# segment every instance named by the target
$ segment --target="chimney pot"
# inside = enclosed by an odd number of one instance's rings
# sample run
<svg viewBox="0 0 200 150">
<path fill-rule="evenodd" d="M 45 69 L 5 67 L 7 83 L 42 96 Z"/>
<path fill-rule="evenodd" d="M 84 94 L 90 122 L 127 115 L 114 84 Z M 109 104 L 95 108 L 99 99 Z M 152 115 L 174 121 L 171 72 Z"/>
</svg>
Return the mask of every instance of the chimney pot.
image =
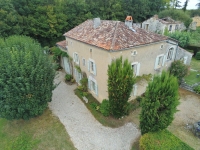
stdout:
<svg viewBox="0 0 200 150">
<path fill-rule="evenodd" d="M 129 27 L 130 28 L 132 28 L 133 22 L 132 16 L 127 16 L 125 20 L 125 25 Z"/>
</svg>

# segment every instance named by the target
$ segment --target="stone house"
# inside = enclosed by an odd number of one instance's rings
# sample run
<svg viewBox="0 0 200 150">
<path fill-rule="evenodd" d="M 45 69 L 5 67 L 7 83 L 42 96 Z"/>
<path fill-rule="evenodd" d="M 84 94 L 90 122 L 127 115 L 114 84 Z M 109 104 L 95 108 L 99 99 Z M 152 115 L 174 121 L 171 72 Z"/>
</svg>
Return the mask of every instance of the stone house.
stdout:
<svg viewBox="0 0 200 150">
<path fill-rule="evenodd" d="M 158 33 L 163 35 L 166 28 L 170 33 L 177 31 L 181 31 L 186 30 L 186 28 L 183 22 L 177 21 L 174 20 L 169 17 L 164 18 L 160 19 L 159 20 L 158 15 L 154 15 L 154 16 L 150 18 L 142 23 L 141 28 L 151 32 Z"/>
<path fill-rule="evenodd" d="M 132 68 L 133 66 L 133 74 L 136 76 L 141 76 L 144 74 L 160 74 L 162 70 L 166 70 L 171 64 L 175 59 L 184 59 L 186 64 L 190 64 L 191 58 L 193 56 L 188 54 L 187 58 L 182 52 L 180 56 L 181 57 L 177 57 L 177 53 L 179 49 L 177 41 L 162 35 L 156 34 L 152 32 L 148 32 L 145 30 L 138 27 L 133 27 L 132 25 L 133 21 L 131 16 L 128 16 L 124 22 L 107 20 L 100 20 L 100 18 L 96 18 L 92 20 L 87 20 L 64 34 L 65 40 L 57 43 L 57 46 L 62 50 L 68 53 L 69 56 L 73 59 L 71 64 L 69 59 L 65 57 L 62 57 L 61 64 L 65 71 L 69 74 L 73 74 L 76 81 L 79 84 L 82 77 L 82 73 L 79 73 L 75 66 L 79 66 L 81 69 L 81 71 L 85 73 L 88 79 L 88 86 L 89 90 L 96 99 L 100 102 L 104 99 L 108 99 L 107 84 L 107 80 L 108 78 L 107 73 L 108 65 L 115 59 L 123 55 L 123 59 L 127 58 L 131 63 Z M 140 81 L 133 86 L 133 90 L 131 98 L 135 98 L 137 96 L 142 94 L 145 90 L 147 85 L 147 81 Z M 70 65 L 73 64 L 73 67 Z"/>
</svg>

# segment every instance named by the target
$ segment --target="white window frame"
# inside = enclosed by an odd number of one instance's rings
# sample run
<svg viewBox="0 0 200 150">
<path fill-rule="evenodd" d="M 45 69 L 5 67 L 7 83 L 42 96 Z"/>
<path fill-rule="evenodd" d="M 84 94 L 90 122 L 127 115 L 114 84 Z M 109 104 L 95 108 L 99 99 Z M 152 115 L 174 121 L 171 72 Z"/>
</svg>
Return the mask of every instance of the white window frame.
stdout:
<svg viewBox="0 0 200 150">
<path fill-rule="evenodd" d="M 79 56 L 77 52 L 74 52 L 73 55 L 73 59 L 76 64 L 79 65 Z"/>
<path fill-rule="evenodd" d="M 91 76 L 89 76 L 88 81 L 88 89 L 92 92 L 97 96 L 98 96 L 98 88 L 97 81 Z"/>
<path fill-rule="evenodd" d="M 88 71 L 93 74 L 96 75 L 96 65 L 94 60 L 93 59 L 89 59 L 88 62 Z"/>
<path fill-rule="evenodd" d="M 161 68 L 163 66 L 164 66 L 165 61 L 165 57 L 167 57 L 163 54 L 161 54 L 157 56 L 156 59 L 154 67 L 155 70 Z"/>
<path fill-rule="evenodd" d="M 168 50 L 167 57 L 166 59 L 168 60 L 172 60 L 173 58 L 175 49 L 172 47 Z"/>
<path fill-rule="evenodd" d="M 133 69 L 133 73 L 135 76 L 139 76 L 140 67 L 140 63 L 138 62 L 133 62 L 132 64 L 131 62 L 131 66 Z M 135 66 L 136 66 L 136 70 L 132 67 Z"/>
</svg>

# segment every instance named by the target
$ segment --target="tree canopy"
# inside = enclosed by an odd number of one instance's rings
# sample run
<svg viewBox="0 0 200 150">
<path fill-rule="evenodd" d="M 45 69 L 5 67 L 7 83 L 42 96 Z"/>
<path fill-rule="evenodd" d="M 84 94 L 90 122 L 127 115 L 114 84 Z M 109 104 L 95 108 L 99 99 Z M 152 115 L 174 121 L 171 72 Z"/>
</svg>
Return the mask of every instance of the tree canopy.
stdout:
<svg viewBox="0 0 200 150">
<path fill-rule="evenodd" d="M 39 43 L 32 39 L 28 37 L 22 36 L 12 36 L 5 39 L 0 39 L 0 90 L 0 117 L 8 119 L 28 119 L 42 114 L 47 107 L 47 102 L 50 102 L 52 97 L 52 91 L 54 88 L 53 82 L 55 74 L 52 64 L 48 57 L 44 53 Z"/>
</svg>

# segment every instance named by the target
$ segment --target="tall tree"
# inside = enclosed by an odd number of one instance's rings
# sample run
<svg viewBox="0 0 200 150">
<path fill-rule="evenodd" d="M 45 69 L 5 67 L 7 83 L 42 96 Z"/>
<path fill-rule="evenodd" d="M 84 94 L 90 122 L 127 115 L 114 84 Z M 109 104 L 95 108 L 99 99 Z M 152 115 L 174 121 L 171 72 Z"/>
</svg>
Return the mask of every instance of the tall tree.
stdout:
<svg viewBox="0 0 200 150">
<path fill-rule="evenodd" d="M 126 109 L 127 103 L 131 93 L 133 86 L 134 82 L 135 82 L 133 74 L 133 70 L 130 63 L 129 63 L 127 58 L 124 62 L 122 59 L 122 57 L 120 57 L 113 61 L 108 67 L 108 72 L 107 70 L 108 76 L 108 90 L 109 100 L 111 112 L 114 117 L 119 118 L 126 114 Z"/>
<path fill-rule="evenodd" d="M 186 0 L 184 4 L 182 10 L 183 8 L 184 13 L 185 12 L 188 5 L 189 0 Z"/>
<path fill-rule="evenodd" d="M 200 0 L 199 0 L 199 4 L 198 2 L 196 5 L 198 8 L 199 10 L 200 8 L 200 4 Z"/>
<path fill-rule="evenodd" d="M 177 111 L 176 108 L 179 103 L 178 98 L 178 85 L 177 78 L 173 76 L 166 72 L 162 72 L 161 76 L 154 76 L 153 81 L 149 83 L 145 93 L 145 97 L 142 99 L 141 106 L 142 108 L 140 116 L 140 127 L 142 134 L 144 134 L 150 132 L 154 132 L 162 130 L 166 128 L 170 125 L 174 118 L 174 113 Z"/>
<path fill-rule="evenodd" d="M 48 57 L 43 53 L 43 50 L 39 44 L 31 38 L 22 36 L 11 36 L 4 40 L 0 39 L 0 90 L 0 117 L 8 119 L 28 119 L 42 114 L 44 110 L 48 107 L 47 103 L 51 101 L 52 95 L 52 91 L 54 88 L 53 82 L 55 74 L 52 64 Z"/>
</svg>

